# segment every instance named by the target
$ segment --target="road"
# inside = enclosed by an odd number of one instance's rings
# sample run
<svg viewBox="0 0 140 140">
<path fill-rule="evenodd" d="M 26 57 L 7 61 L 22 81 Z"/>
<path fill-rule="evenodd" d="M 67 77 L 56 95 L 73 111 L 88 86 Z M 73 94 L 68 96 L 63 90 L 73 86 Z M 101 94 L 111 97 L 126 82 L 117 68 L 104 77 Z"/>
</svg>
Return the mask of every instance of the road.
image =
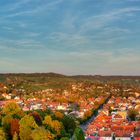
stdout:
<svg viewBox="0 0 140 140">
<path fill-rule="evenodd" d="M 108 103 L 108 102 L 111 97 L 108 97 L 104 104 L 99 107 L 99 109 L 98 109 L 96 114 L 93 114 L 91 118 L 84 123 L 79 126 L 83 129 L 81 130 L 86 130 L 87 126 L 92 122 L 93 122 L 96 117 L 98 116 L 99 112 L 103 109 L 104 105 Z"/>
</svg>

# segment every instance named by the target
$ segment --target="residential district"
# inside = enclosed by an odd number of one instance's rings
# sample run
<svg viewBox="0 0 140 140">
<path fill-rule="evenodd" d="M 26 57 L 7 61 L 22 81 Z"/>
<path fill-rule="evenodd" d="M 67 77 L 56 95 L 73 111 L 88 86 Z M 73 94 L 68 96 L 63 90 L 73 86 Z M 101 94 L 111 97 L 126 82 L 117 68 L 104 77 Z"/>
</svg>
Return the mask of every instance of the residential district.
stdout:
<svg viewBox="0 0 140 140">
<path fill-rule="evenodd" d="M 79 81 L 81 82 L 71 82 L 68 87 L 64 88 L 63 90 L 59 90 L 54 88 L 48 88 L 34 91 L 27 95 L 24 87 L 18 88 L 14 85 L 11 91 L 9 90 L 10 86 L 1 82 L 0 85 L 0 126 L 0 140 L 13 139 L 28 140 L 51 140 L 55 139 L 68 140 L 66 139 L 80 140 L 84 139 L 89 140 L 107 140 L 115 138 L 120 140 L 131 139 L 140 140 L 140 89 L 132 86 L 122 86 L 114 84 L 89 83 Z M 23 128 L 27 129 L 29 136 L 27 137 L 25 136 L 27 132 Z M 36 132 L 38 134 L 37 139 L 33 136 Z M 68 117 L 68 122 L 66 122 L 66 117 Z M 31 120 L 32 124 L 27 121 Z"/>
</svg>

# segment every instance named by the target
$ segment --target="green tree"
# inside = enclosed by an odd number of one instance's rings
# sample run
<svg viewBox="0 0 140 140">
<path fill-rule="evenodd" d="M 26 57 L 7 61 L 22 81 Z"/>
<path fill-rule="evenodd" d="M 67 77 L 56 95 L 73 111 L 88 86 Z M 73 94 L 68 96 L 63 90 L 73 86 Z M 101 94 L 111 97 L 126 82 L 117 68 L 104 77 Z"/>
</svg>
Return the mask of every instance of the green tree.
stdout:
<svg viewBox="0 0 140 140">
<path fill-rule="evenodd" d="M 78 140 L 75 134 L 72 136 L 72 140 Z"/>
<path fill-rule="evenodd" d="M 59 140 L 69 140 L 69 138 L 67 137 L 63 137 Z"/>
<path fill-rule="evenodd" d="M 85 140 L 84 134 L 81 128 L 77 127 L 74 132 L 74 135 L 73 140 Z"/>
<path fill-rule="evenodd" d="M 76 123 L 74 119 L 72 117 L 68 116 L 64 116 L 62 120 L 62 122 L 67 133 L 70 133 L 72 137 L 72 133 L 73 134 L 76 127 Z"/>
</svg>

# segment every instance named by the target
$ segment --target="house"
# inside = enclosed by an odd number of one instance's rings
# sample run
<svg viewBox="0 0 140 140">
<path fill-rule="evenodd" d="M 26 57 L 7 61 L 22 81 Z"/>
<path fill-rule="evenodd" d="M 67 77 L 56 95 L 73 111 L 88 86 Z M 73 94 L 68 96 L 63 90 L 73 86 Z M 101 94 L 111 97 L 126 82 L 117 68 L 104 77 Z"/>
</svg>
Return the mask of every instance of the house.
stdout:
<svg viewBox="0 0 140 140">
<path fill-rule="evenodd" d="M 11 99 L 11 95 L 9 94 L 3 93 L 2 96 L 6 99 L 8 100 Z"/>
<path fill-rule="evenodd" d="M 66 106 L 62 105 L 58 105 L 57 108 L 59 110 L 66 110 L 68 108 Z"/>
</svg>

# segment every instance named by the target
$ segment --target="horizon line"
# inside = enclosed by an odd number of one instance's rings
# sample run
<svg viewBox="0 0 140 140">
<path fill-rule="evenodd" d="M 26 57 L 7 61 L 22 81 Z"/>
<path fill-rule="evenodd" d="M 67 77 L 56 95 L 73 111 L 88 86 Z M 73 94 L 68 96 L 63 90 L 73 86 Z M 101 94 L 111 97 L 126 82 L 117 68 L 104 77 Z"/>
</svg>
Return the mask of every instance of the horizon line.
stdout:
<svg viewBox="0 0 140 140">
<path fill-rule="evenodd" d="M 0 75 L 12 74 L 10 75 L 15 74 L 28 74 L 26 75 L 31 74 L 56 74 L 64 76 L 96 76 L 109 77 L 109 76 L 114 77 L 140 77 L 140 75 L 132 75 L 118 74 L 107 75 L 101 74 L 67 74 L 52 72 L 3 72 L 1 73 L 0 71 Z"/>
</svg>

